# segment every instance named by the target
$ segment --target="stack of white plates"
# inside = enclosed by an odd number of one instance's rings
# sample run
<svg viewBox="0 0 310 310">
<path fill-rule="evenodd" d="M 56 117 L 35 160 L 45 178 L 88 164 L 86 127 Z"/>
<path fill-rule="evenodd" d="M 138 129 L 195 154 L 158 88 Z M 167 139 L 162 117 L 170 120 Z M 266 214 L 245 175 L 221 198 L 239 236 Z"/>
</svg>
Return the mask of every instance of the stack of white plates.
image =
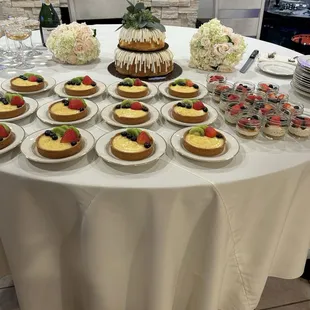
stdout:
<svg viewBox="0 0 310 310">
<path fill-rule="evenodd" d="M 294 73 L 293 79 L 291 84 L 295 91 L 300 94 L 307 97 L 310 97 L 310 55 L 303 55 L 305 56 L 300 56 L 298 59 L 298 63 L 296 69 Z"/>
</svg>

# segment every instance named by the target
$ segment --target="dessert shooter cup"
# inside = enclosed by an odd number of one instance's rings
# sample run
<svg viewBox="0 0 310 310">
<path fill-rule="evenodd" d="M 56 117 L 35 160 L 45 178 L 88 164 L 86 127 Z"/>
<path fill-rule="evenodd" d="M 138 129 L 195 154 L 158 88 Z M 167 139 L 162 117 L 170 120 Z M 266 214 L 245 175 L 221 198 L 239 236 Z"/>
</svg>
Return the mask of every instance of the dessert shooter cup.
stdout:
<svg viewBox="0 0 310 310">
<path fill-rule="evenodd" d="M 306 139 L 310 137 L 310 114 L 303 114 L 301 115 L 293 115 L 291 118 L 290 124 L 288 128 L 288 132 L 293 136 L 302 139 Z"/>
<path fill-rule="evenodd" d="M 251 92 L 247 93 L 244 100 L 251 105 L 253 105 L 261 103 L 265 103 L 267 100 L 267 98 L 266 93 L 259 91 L 253 91 L 255 92 Z"/>
<path fill-rule="evenodd" d="M 234 85 L 234 91 L 238 94 L 242 95 L 244 97 L 241 99 L 244 99 L 247 93 L 252 92 L 254 92 L 255 88 L 255 84 L 249 81 L 237 81 Z"/>
<path fill-rule="evenodd" d="M 220 96 L 220 98 L 219 109 L 224 112 L 225 112 L 226 108 L 229 103 L 239 103 L 241 99 L 241 97 L 240 95 L 230 91 L 228 92 L 222 92 Z"/>
<path fill-rule="evenodd" d="M 279 91 L 279 85 L 274 83 L 263 81 L 264 82 L 259 82 L 257 86 L 257 90 L 260 91 L 267 93 L 272 92 L 278 93 Z"/>
<path fill-rule="evenodd" d="M 226 122 L 231 125 L 236 125 L 239 118 L 241 114 L 245 113 L 248 109 L 248 105 L 244 102 L 239 102 L 241 103 L 229 103 L 226 108 L 224 116 Z"/>
<path fill-rule="evenodd" d="M 262 117 L 250 111 L 240 114 L 236 125 L 236 130 L 237 132 L 241 137 L 246 138 L 252 139 L 257 137 L 261 129 L 263 121 Z"/>
<path fill-rule="evenodd" d="M 212 95 L 212 99 L 216 102 L 219 103 L 220 101 L 220 97 L 222 93 L 232 91 L 233 89 L 233 83 L 231 82 L 226 81 L 225 83 L 218 83 L 220 82 L 215 83 L 214 88 Z"/>
<path fill-rule="evenodd" d="M 265 116 L 271 113 L 273 113 L 277 111 L 278 110 L 276 105 L 269 103 L 265 103 L 259 102 L 261 103 L 256 103 L 253 105 L 254 111 L 255 111 L 261 116 Z"/>
<path fill-rule="evenodd" d="M 292 101 L 286 101 L 284 102 L 280 102 L 278 106 L 280 110 L 285 111 L 285 110 L 290 112 L 292 116 L 295 115 L 299 115 L 303 114 L 304 110 L 304 105 L 298 102 Z"/>
<path fill-rule="evenodd" d="M 285 135 L 288 129 L 288 128 L 290 121 L 290 116 L 285 113 L 275 111 L 277 112 L 270 113 L 265 116 L 265 120 L 263 125 L 263 129 L 262 131 L 265 137 L 269 139 L 276 140 L 282 139 Z"/>
<path fill-rule="evenodd" d="M 267 93 L 267 98 L 268 102 L 275 104 L 278 104 L 282 102 L 287 101 L 289 97 L 288 94 L 283 93 L 279 93 L 272 91 L 271 91 Z"/>
<path fill-rule="evenodd" d="M 206 78 L 207 90 L 211 93 L 213 92 L 215 84 L 218 83 L 225 83 L 226 81 L 226 76 L 223 75 L 223 74 L 209 73 Z"/>
</svg>

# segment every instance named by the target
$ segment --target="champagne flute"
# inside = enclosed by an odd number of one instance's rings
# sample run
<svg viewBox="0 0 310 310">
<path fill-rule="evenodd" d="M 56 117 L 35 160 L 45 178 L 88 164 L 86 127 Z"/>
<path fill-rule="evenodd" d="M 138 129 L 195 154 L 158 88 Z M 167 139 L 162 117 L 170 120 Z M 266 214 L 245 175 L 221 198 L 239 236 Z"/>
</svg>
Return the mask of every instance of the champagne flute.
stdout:
<svg viewBox="0 0 310 310">
<path fill-rule="evenodd" d="M 24 21 L 24 23 L 23 23 L 27 30 L 28 29 L 32 31 L 37 30 L 38 30 L 40 24 L 38 20 L 31 19 Z M 39 56 L 43 54 L 43 52 L 39 51 L 35 48 L 33 43 L 32 36 L 30 36 L 31 52 L 27 55 L 31 57 L 35 56 Z"/>
<path fill-rule="evenodd" d="M 21 61 L 21 64 L 17 64 L 15 68 L 19 69 L 24 70 L 30 69 L 34 67 L 34 65 L 26 62 L 24 51 L 23 41 L 30 37 L 31 35 L 31 30 L 24 28 L 26 27 L 15 26 L 17 27 L 10 26 L 12 27 L 7 27 L 5 31 L 6 37 L 14 41 L 17 41 L 19 44 L 18 56 L 17 59 Z"/>
</svg>

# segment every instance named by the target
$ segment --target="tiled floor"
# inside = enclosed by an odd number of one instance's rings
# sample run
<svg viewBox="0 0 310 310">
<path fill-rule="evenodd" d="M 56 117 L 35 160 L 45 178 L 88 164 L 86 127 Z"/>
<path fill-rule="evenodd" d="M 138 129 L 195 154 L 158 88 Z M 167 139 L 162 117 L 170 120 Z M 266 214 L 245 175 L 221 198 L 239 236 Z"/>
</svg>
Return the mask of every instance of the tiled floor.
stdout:
<svg viewBox="0 0 310 310">
<path fill-rule="evenodd" d="M 293 280 L 286 280 L 274 278 L 269 278 L 257 310 L 265 310 L 269 309 L 280 310 L 310 310 L 310 284 L 308 281 L 299 279 Z M 0 310 L 18 310 L 18 304 L 16 296 L 14 286 L 9 288 L 0 288 Z"/>
</svg>

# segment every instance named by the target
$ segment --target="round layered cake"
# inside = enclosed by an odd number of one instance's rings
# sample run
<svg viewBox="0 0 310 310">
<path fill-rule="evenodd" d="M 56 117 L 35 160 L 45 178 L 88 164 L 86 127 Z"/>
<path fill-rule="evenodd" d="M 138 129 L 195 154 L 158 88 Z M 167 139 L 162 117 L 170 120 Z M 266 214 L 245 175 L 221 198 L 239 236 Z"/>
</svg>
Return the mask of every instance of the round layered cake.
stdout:
<svg viewBox="0 0 310 310">
<path fill-rule="evenodd" d="M 173 55 L 165 41 L 165 28 L 155 16 L 151 12 L 149 8 L 145 8 L 143 3 L 138 3 L 134 6 L 132 3 L 123 17 L 122 27 L 119 38 L 119 43 L 115 53 L 115 66 L 117 71 L 122 75 L 134 77 L 149 77 L 166 75 L 173 71 Z"/>
</svg>

